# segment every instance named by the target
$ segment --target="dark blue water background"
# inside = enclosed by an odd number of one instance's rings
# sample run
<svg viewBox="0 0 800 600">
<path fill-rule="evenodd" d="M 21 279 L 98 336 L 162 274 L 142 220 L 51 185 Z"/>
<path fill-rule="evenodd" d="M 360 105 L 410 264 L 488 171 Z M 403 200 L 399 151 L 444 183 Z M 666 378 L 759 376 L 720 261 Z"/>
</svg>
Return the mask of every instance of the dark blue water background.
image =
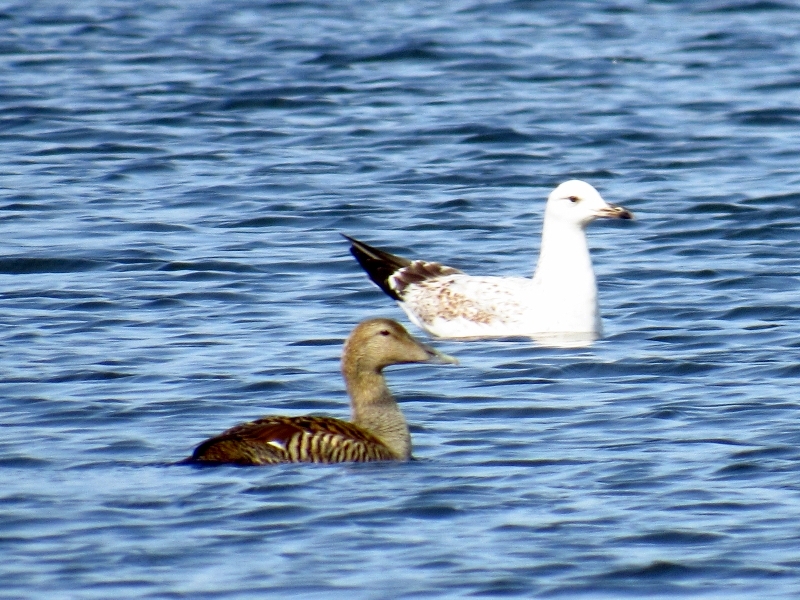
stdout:
<svg viewBox="0 0 800 600">
<path fill-rule="evenodd" d="M 98 1 L 6 3 L 0 12 L 0 598 L 376 598 L 553 597 L 577 598 L 796 598 L 800 593 L 800 285 L 800 5 L 775 1 L 457 1 L 119 2 Z M 571 177 L 591 181 L 608 200 L 636 211 L 635 223 L 597 223 L 590 231 L 607 337 L 588 349 L 551 349 L 516 340 L 436 344 L 463 361 L 459 368 L 413 366 L 390 369 L 389 378 L 410 423 L 418 461 L 406 464 L 197 469 L 172 465 L 206 437 L 236 423 L 269 413 L 349 415 L 337 362 L 343 339 L 358 320 L 381 315 L 407 321 L 396 306 L 371 285 L 347 252 L 341 231 L 409 256 L 438 259 L 473 273 L 527 274 L 534 270 L 544 199 L 554 185 Z"/>
</svg>

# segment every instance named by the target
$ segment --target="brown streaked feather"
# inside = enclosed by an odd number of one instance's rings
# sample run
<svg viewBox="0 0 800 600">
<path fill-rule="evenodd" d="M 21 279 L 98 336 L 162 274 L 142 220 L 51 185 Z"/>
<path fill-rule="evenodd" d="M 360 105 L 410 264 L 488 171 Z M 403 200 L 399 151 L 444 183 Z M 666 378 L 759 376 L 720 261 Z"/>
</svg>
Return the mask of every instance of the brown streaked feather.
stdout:
<svg viewBox="0 0 800 600">
<path fill-rule="evenodd" d="M 352 461 L 397 460 L 396 456 L 374 435 L 354 424 L 328 417 L 287 417 L 273 416 L 238 425 L 204 442 L 196 448 L 189 462 L 200 463 L 229 463 L 241 465 L 257 465 L 290 462 L 306 462 L 329 463 Z"/>
<path fill-rule="evenodd" d="M 428 280 L 444 276 L 462 273 L 460 270 L 438 263 L 419 260 L 415 260 L 406 267 L 399 270 L 389 278 L 389 284 L 401 298 L 407 286 L 414 284 L 418 284 Z"/>
</svg>

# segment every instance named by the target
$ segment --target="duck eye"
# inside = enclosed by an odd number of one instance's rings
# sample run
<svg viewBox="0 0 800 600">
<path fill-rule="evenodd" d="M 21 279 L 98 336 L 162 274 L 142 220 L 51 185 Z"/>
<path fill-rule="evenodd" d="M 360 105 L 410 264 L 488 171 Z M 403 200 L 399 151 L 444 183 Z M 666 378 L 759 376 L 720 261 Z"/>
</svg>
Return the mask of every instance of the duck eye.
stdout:
<svg viewBox="0 0 800 600">
<path fill-rule="evenodd" d="M 384 329 L 379 332 L 381 336 L 389 336 L 390 334 L 390 332 L 388 330 Z"/>
<path fill-rule="evenodd" d="M 572 203 L 576 203 L 580 201 L 580 198 L 577 196 L 573 195 L 568 198 Z"/>
</svg>

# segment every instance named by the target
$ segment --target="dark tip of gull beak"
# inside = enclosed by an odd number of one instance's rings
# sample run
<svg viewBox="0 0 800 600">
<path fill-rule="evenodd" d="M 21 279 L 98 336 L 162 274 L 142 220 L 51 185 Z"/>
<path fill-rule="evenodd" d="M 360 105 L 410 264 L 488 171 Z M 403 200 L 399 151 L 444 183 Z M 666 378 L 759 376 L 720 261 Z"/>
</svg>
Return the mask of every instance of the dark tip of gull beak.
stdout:
<svg viewBox="0 0 800 600">
<path fill-rule="evenodd" d="M 630 220 L 634 218 L 633 213 L 626 209 L 622 207 L 613 205 L 609 205 L 609 208 L 604 209 L 600 212 L 600 216 L 610 218 L 614 218 Z"/>
</svg>

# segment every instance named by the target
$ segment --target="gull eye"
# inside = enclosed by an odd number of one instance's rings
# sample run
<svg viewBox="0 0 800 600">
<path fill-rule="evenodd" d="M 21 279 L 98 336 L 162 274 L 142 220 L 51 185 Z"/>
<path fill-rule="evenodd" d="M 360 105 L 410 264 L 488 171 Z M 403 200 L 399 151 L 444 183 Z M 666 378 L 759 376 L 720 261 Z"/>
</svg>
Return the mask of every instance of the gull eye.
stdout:
<svg viewBox="0 0 800 600">
<path fill-rule="evenodd" d="M 568 198 L 572 203 L 578 203 L 580 200 L 581 199 L 577 196 L 573 195 Z"/>
</svg>

